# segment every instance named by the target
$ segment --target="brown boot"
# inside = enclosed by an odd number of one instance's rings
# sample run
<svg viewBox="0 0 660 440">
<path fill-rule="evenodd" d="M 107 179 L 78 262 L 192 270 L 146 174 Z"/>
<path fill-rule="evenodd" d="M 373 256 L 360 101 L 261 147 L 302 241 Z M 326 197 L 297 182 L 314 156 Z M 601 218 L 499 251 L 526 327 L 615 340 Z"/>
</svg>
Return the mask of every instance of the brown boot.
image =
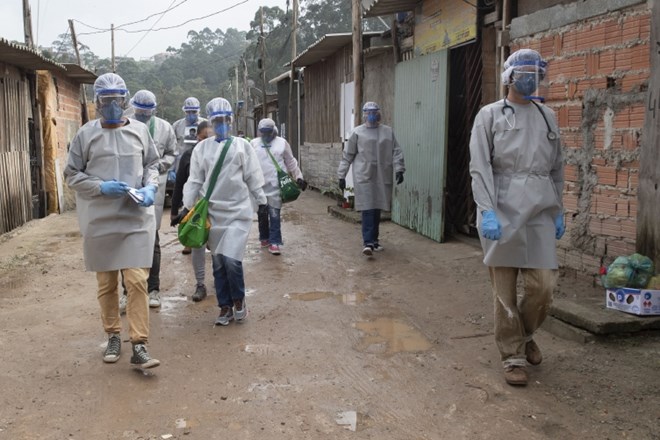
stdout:
<svg viewBox="0 0 660 440">
<path fill-rule="evenodd" d="M 542 361 L 542 354 L 537 344 L 532 340 L 526 343 L 525 349 L 526 359 L 530 364 L 535 365 L 539 365 Z"/>
<path fill-rule="evenodd" d="M 528 377 L 526 367 L 522 366 L 511 366 L 504 369 L 504 376 L 507 383 L 511 385 L 522 386 L 526 386 L 528 382 Z"/>
</svg>

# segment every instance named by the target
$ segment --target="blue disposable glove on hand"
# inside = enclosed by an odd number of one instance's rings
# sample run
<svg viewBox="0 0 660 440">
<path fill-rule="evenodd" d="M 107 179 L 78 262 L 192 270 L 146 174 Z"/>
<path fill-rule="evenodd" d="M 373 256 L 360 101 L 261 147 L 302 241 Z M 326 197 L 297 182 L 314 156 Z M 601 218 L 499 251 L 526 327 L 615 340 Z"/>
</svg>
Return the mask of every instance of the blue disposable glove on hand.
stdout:
<svg viewBox="0 0 660 440">
<path fill-rule="evenodd" d="M 564 219 L 563 213 L 556 216 L 555 221 L 555 235 L 557 240 L 561 239 L 565 232 L 565 228 Z"/>
<path fill-rule="evenodd" d="M 490 240 L 499 240 L 501 237 L 501 225 L 494 211 L 490 210 L 491 211 L 485 211 L 482 216 L 481 230 L 482 236 Z"/>
<path fill-rule="evenodd" d="M 144 200 L 138 204 L 139 206 L 146 207 L 153 205 L 155 200 L 157 188 L 153 185 L 149 185 L 139 189 L 136 191 L 143 196 Z"/>
<path fill-rule="evenodd" d="M 105 181 L 101 183 L 100 188 L 101 194 L 106 195 L 118 196 L 126 194 L 129 188 L 127 184 L 124 182 L 113 180 L 111 181 Z"/>
</svg>

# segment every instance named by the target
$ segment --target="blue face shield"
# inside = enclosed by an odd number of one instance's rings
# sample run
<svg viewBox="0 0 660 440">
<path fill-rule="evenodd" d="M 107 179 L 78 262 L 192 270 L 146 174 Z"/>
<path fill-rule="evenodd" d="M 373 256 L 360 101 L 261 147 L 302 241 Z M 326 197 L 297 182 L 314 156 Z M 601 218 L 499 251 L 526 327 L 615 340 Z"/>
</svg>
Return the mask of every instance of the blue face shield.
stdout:
<svg viewBox="0 0 660 440">
<path fill-rule="evenodd" d="M 188 125 L 193 125 L 197 123 L 198 119 L 198 114 L 196 113 L 187 113 L 185 119 Z"/>
<path fill-rule="evenodd" d="M 230 131 L 231 127 L 229 122 L 220 122 L 214 124 L 214 131 L 216 135 L 216 141 L 221 141 L 228 138 L 230 134 Z"/>
<path fill-rule="evenodd" d="M 378 123 L 380 118 L 379 118 L 377 113 L 376 113 L 371 112 L 367 114 L 367 122 L 368 122 L 372 124 Z"/>
<path fill-rule="evenodd" d="M 105 123 L 114 124 L 120 123 L 123 115 L 123 110 L 119 104 L 114 100 L 102 105 L 99 110 L 103 120 Z"/>
<path fill-rule="evenodd" d="M 538 87 L 537 74 L 533 72 L 522 74 L 516 74 L 515 82 L 513 84 L 513 88 L 520 93 L 525 96 L 532 96 Z"/>
</svg>

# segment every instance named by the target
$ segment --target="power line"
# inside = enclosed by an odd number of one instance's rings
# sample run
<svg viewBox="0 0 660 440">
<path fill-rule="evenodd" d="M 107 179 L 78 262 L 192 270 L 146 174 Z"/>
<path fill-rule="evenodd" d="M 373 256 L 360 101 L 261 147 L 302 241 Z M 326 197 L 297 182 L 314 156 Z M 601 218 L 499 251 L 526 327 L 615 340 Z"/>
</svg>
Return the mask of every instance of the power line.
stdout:
<svg viewBox="0 0 660 440">
<path fill-rule="evenodd" d="M 176 0 L 172 0 L 172 2 L 166 11 L 162 13 L 160 17 L 155 21 L 150 30 L 143 35 L 124 55 L 124 57 L 125 57 L 142 42 L 159 21 L 165 16 L 165 14 L 173 8 L 171 8 L 172 4 L 174 4 Z M 182 2 L 177 5 L 177 6 L 183 3 L 189 0 L 183 0 Z"/>
<path fill-rule="evenodd" d="M 135 30 L 119 29 L 115 28 L 116 32 L 117 30 L 129 33 L 156 32 L 158 31 L 172 29 L 180 27 L 185 25 L 191 22 L 205 19 L 214 16 L 232 9 L 243 4 L 248 2 L 250 0 L 242 0 L 228 7 L 204 16 L 191 19 L 185 21 L 179 24 L 171 26 L 163 27 L 155 29 L 147 29 Z M 94 28 L 99 30 L 95 32 L 80 33 L 79 35 L 88 35 L 101 33 L 110 31 L 109 29 L 105 30 L 98 28 Z"/>
<path fill-rule="evenodd" d="M 127 26 L 139 23 L 146 21 L 151 18 L 158 15 L 163 15 L 168 12 L 180 6 L 190 0 L 182 0 L 181 2 L 173 6 L 172 7 L 172 3 L 168 8 L 164 10 L 150 15 L 143 19 L 132 22 L 121 24 L 115 27 L 115 30 Z M 104 29 L 87 24 L 77 19 L 72 19 L 76 22 L 84 26 L 99 31 L 94 33 L 108 32 L 112 30 L 109 28 Z M 84 33 L 87 34 L 92 34 L 90 33 Z M 82 33 L 78 35 L 83 35 Z"/>
</svg>

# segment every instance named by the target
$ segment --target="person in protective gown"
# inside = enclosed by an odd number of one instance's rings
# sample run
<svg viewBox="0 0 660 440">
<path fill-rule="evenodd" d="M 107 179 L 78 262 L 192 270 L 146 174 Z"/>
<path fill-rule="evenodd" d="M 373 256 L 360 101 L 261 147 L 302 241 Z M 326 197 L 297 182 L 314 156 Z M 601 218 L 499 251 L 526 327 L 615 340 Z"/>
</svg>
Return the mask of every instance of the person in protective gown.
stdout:
<svg viewBox="0 0 660 440">
<path fill-rule="evenodd" d="M 225 158 L 209 200 L 208 213 L 211 226 L 207 245 L 212 254 L 214 282 L 220 313 L 214 324 L 227 326 L 231 320 L 242 321 L 246 318 L 248 310 L 245 301 L 245 287 L 242 263 L 254 214 L 251 195 L 262 210 L 267 202 L 263 189 L 264 179 L 255 151 L 246 139 L 231 136 L 231 126 L 233 115 L 231 106 L 225 98 L 215 98 L 206 105 L 207 117 L 214 129 L 215 137 L 200 142 L 193 150 L 190 165 L 190 174 L 183 191 L 183 202 L 184 208 L 180 215 L 181 220 L 198 200 L 206 194 L 213 169 L 224 149 L 228 146 Z"/>
<path fill-rule="evenodd" d="M 200 109 L 200 103 L 198 99 L 194 97 L 189 97 L 185 99 L 182 109 L 185 113 L 185 117 L 178 120 L 172 124 L 175 134 L 177 142 L 176 160 L 168 175 L 168 180 L 174 186 L 176 179 L 176 172 L 178 168 L 180 158 L 184 152 L 192 149 L 197 143 L 197 132 L 199 124 L 206 119 L 199 117 Z M 190 254 L 192 250 L 188 247 L 184 247 L 182 254 Z M 195 134 L 188 133 L 190 130 L 194 130 Z"/>
<path fill-rule="evenodd" d="M 159 156 L 147 126 L 122 116 L 128 97 L 128 91 L 122 78 L 114 73 L 108 73 L 98 77 L 94 85 L 96 109 L 100 119 L 90 121 L 80 128 L 71 143 L 67 165 L 64 172 L 67 184 L 76 192 L 77 214 L 82 235 L 85 268 L 96 273 L 98 285 L 98 297 L 104 329 L 108 335 L 108 342 L 103 357 L 104 362 L 113 363 L 119 361 L 121 350 L 121 320 L 119 310 L 119 271 L 123 276 L 128 293 L 127 313 L 130 339 L 133 349 L 131 364 L 144 368 L 156 367 L 161 363 L 149 355 L 146 346 L 149 335 L 149 310 L 147 288 L 147 279 L 152 262 L 156 230 L 154 203 L 159 182 L 158 177 Z"/>
<path fill-rule="evenodd" d="M 161 306 L 160 293 L 160 273 L 161 253 L 159 235 L 159 231 L 163 212 L 168 171 L 172 167 L 175 160 L 176 144 L 176 139 L 173 128 L 168 122 L 155 116 L 157 107 L 156 96 L 148 90 L 140 90 L 130 99 L 130 104 L 133 109 L 133 118 L 147 125 L 150 134 L 155 143 L 160 156 L 158 165 L 159 175 L 159 184 L 155 204 L 156 234 L 152 265 L 149 272 L 148 285 L 149 307 L 156 308 Z M 120 299 L 120 313 L 125 313 L 127 302 L 126 289 Z"/>
<path fill-rule="evenodd" d="M 183 188 L 189 177 L 190 167 L 190 159 L 195 147 L 183 153 L 180 157 L 178 169 L 175 185 L 172 194 L 172 202 L 170 216 L 170 225 L 174 228 L 180 221 L 179 217 L 183 196 Z M 199 302 L 205 299 L 207 295 L 207 291 L 205 283 L 205 261 L 206 247 L 192 248 L 191 257 L 191 262 L 196 281 L 196 285 L 195 290 L 191 297 L 194 302 Z M 197 138 L 198 143 L 215 135 L 213 129 L 207 121 L 203 121 L 198 125 Z"/>
<path fill-rule="evenodd" d="M 526 362 L 537 366 L 542 360 L 541 351 L 532 336 L 545 319 L 551 303 L 558 272 L 556 241 L 564 234 L 563 202 L 563 163 L 561 146 L 554 111 L 535 101 L 534 93 L 546 74 L 546 63 L 535 50 L 521 49 L 510 56 L 504 65 L 501 82 L 509 87 L 505 98 L 482 108 L 477 115 L 472 130 L 470 143 L 472 188 L 477 208 L 477 223 L 484 255 L 484 263 L 488 266 L 494 299 L 495 319 L 495 337 L 504 369 L 504 378 L 510 385 L 526 385 L 528 381 Z M 517 298 L 516 283 L 520 272 L 524 280 L 524 294 L 519 302 Z"/>
<path fill-rule="evenodd" d="M 352 163 L 353 171 L 355 202 L 355 210 L 361 211 L 363 247 L 362 253 L 367 256 L 384 249 L 379 242 L 379 225 L 382 210 L 390 211 L 392 194 L 394 178 L 398 186 L 404 179 L 405 166 L 403 152 L 394 135 L 392 128 L 380 123 L 381 115 L 379 106 L 374 102 L 366 102 L 362 109 L 362 116 L 364 123 L 355 128 L 349 137 L 347 145 L 343 152 L 341 161 L 338 168 L 339 187 L 342 191 L 347 187 L 345 178 Z"/>
<path fill-rule="evenodd" d="M 258 125 L 259 137 L 250 141 L 259 159 L 265 180 L 264 191 L 267 197 L 267 208 L 258 213 L 259 237 L 261 247 L 267 248 L 272 255 L 280 255 L 283 243 L 281 229 L 281 214 L 282 203 L 277 170 L 273 161 L 277 162 L 279 166 L 284 172 L 291 173 L 302 191 L 307 188 L 307 183 L 303 180 L 303 175 L 288 143 L 285 139 L 279 136 L 275 123 L 272 119 L 266 118 L 260 121 Z"/>
</svg>

